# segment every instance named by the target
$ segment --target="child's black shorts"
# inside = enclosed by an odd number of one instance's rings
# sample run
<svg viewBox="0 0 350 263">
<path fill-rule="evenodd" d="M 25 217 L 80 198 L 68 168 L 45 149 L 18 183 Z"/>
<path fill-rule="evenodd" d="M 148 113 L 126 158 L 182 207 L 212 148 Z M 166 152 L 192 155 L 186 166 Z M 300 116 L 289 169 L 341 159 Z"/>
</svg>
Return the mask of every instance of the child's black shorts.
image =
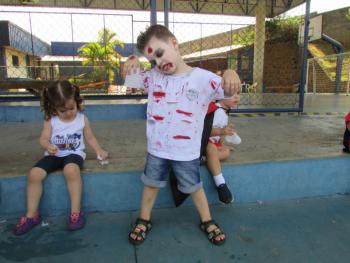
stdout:
<svg viewBox="0 0 350 263">
<path fill-rule="evenodd" d="M 34 165 L 33 167 L 37 167 L 41 168 L 47 172 L 47 174 L 48 174 L 57 170 L 62 169 L 69 163 L 73 163 L 77 164 L 82 170 L 84 160 L 83 159 L 80 155 L 75 154 L 71 154 L 69 155 L 64 157 L 50 156 L 52 155 L 45 156 Z"/>
</svg>

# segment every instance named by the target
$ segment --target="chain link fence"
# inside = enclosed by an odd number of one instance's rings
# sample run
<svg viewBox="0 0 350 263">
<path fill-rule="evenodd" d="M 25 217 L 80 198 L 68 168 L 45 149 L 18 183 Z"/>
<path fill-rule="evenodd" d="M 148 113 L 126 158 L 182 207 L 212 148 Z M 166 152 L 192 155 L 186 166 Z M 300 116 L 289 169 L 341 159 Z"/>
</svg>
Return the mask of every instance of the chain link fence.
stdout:
<svg viewBox="0 0 350 263">
<path fill-rule="evenodd" d="M 8 29 L 8 35 L 11 42 L 8 46 L 0 45 L 0 70 L 1 96 L 12 96 L 17 95 L 37 96 L 41 90 L 28 89 L 28 80 L 37 82 L 61 79 L 67 79 L 80 86 L 84 94 L 91 97 L 105 95 L 112 97 L 116 95 L 142 95 L 141 90 L 124 88 L 121 71 L 126 58 L 135 51 L 135 44 L 138 34 L 150 25 L 149 12 L 96 13 L 64 12 L 14 12 L 0 11 L 0 30 Z M 285 17 L 265 20 L 265 32 L 255 34 L 256 17 L 238 17 L 219 15 L 190 14 L 169 12 L 169 28 L 179 40 L 181 53 L 185 61 L 191 66 L 204 68 L 220 75 L 228 68 L 236 69 L 242 81 L 241 108 L 283 108 L 298 107 L 299 100 L 298 89 L 302 59 L 302 51 L 297 42 L 299 24 L 304 20 L 300 17 L 291 19 Z M 158 23 L 164 24 L 164 13 L 158 12 Z M 150 67 L 147 61 L 143 61 L 144 67 Z M 254 48 L 254 43 L 259 43 L 258 48 Z"/>
<path fill-rule="evenodd" d="M 308 59 L 307 82 L 306 91 L 310 93 L 344 93 L 349 94 L 350 70 L 350 52 L 345 53 L 337 54 L 321 57 L 317 57 Z"/>
</svg>

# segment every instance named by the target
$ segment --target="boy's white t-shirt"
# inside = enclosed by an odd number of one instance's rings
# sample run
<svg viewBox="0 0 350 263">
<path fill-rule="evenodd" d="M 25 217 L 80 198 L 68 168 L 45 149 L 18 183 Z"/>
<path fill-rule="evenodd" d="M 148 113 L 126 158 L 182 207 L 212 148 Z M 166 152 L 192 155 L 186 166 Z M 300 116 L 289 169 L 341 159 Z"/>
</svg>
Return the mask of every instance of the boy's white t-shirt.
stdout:
<svg viewBox="0 0 350 263">
<path fill-rule="evenodd" d="M 85 117 L 83 113 L 78 112 L 75 119 L 72 121 L 67 123 L 61 121 L 57 116 L 51 117 L 51 125 L 52 131 L 50 141 L 50 143 L 57 146 L 58 150 L 55 156 L 59 157 L 63 157 L 71 154 L 75 154 L 80 155 L 84 160 L 86 156 L 85 150 L 84 137 L 83 131 L 85 124 Z M 49 155 L 47 151 L 45 151 L 45 155 Z"/>
<path fill-rule="evenodd" d="M 216 104 L 219 108 L 215 111 L 214 115 L 213 124 L 213 128 L 222 128 L 227 126 L 228 124 L 228 116 L 226 112 L 219 103 L 216 103 Z M 220 136 L 212 136 L 209 138 L 212 142 L 217 143 L 220 141 Z"/>
<path fill-rule="evenodd" d="M 147 123 L 147 144 L 148 152 L 153 155 L 161 158 L 180 161 L 190 161 L 199 158 L 204 119 L 207 111 L 208 105 L 211 101 L 224 98 L 224 91 L 221 85 L 221 78 L 215 74 L 206 70 L 198 68 L 193 68 L 189 73 L 178 75 L 165 75 L 154 69 L 141 73 L 143 81 L 143 86 L 148 92 Z"/>
</svg>

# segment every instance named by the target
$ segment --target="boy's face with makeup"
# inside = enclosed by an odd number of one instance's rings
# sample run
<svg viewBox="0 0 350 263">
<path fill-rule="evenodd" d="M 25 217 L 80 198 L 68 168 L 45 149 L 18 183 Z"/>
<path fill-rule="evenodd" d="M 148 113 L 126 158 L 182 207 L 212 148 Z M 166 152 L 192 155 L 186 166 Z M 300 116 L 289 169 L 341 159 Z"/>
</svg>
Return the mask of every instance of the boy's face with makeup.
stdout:
<svg viewBox="0 0 350 263">
<path fill-rule="evenodd" d="M 152 37 L 147 44 L 143 53 L 148 60 L 157 67 L 158 70 L 164 74 L 172 75 L 170 74 L 176 74 L 178 69 L 177 65 L 181 57 L 178 51 L 178 46 L 177 42 L 175 38 L 168 38 L 168 40 L 164 40 L 156 38 L 157 37 Z"/>
</svg>

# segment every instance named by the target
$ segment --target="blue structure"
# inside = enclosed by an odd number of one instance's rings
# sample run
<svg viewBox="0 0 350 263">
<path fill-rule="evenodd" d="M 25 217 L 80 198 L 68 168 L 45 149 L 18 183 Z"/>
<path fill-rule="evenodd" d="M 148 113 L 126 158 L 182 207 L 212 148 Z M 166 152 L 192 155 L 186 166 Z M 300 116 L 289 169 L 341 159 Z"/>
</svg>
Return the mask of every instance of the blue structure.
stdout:
<svg viewBox="0 0 350 263">
<path fill-rule="evenodd" d="M 54 56 L 78 56 L 78 49 L 82 47 L 84 45 L 89 43 L 87 42 L 51 42 L 51 48 L 53 57 Z M 135 45 L 130 43 L 126 43 L 123 49 L 119 46 L 116 46 L 115 49 L 122 57 L 127 57 L 132 54 L 135 47 Z"/>
<path fill-rule="evenodd" d="M 287 161 L 223 166 L 223 172 L 227 175 L 226 180 L 228 184 L 232 186 L 236 202 L 241 203 L 261 202 L 340 194 L 349 193 L 350 178 L 348 174 L 350 163 L 347 157 L 327 158 Z M 99 211 L 107 212 L 116 211 L 130 211 L 138 209 L 142 191 L 143 185 L 139 178 L 142 171 L 133 172 L 83 172 L 84 188 L 84 194 L 83 198 L 84 210 L 88 212 Z M 0 210 L 2 214 L 15 215 L 23 213 L 25 209 L 25 191 L 26 177 L 22 175 L 10 178 L 0 177 Z M 49 176 L 45 182 L 45 192 L 42 200 L 41 211 L 45 214 L 55 215 L 67 213 L 69 209 L 69 195 L 61 190 L 66 189 L 65 185 L 64 176 L 59 176 L 61 171 Z M 218 203 L 217 194 L 210 174 L 203 166 L 201 172 L 208 199 L 211 204 Z M 170 188 L 160 191 L 155 207 L 173 207 L 173 202 L 171 198 Z M 190 200 L 186 200 L 187 204 L 190 204 Z"/>
</svg>

